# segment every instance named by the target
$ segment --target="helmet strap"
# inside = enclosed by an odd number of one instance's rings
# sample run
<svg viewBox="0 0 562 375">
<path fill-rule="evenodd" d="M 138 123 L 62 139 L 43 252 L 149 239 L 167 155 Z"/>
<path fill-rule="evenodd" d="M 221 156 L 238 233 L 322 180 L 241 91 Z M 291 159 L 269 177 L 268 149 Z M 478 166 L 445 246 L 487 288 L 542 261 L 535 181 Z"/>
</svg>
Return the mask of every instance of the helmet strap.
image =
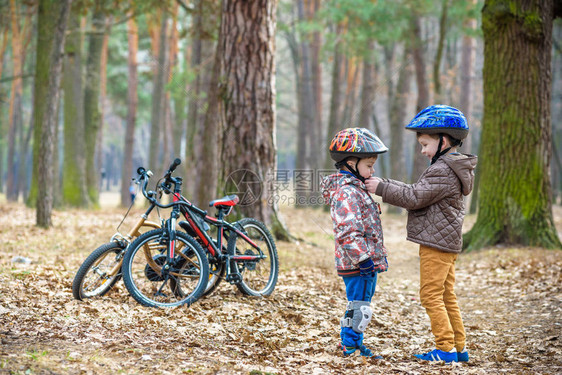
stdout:
<svg viewBox="0 0 562 375">
<path fill-rule="evenodd" d="M 440 157 L 448 152 L 451 148 L 451 147 L 446 148 L 445 150 L 441 150 L 441 149 L 443 145 L 443 134 L 440 133 L 439 136 L 439 142 L 437 150 L 435 154 L 431 160 L 431 165 L 433 165 Z"/>
<path fill-rule="evenodd" d="M 365 178 L 361 176 L 358 170 L 357 166 L 361 160 L 362 159 L 358 159 L 358 160 L 354 167 L 348 164 L 347 160 L 345 160 L 345 164 L 344 164 L 351 173 L 362 182 L 365 183 Z"/>
</svg>

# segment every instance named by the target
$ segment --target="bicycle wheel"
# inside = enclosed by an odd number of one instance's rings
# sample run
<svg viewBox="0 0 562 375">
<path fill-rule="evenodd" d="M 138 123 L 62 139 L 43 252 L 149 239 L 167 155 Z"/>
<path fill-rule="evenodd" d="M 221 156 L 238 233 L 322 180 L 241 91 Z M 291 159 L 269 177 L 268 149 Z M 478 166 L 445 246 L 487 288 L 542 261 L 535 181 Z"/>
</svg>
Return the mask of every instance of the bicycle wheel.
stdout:
<svg viewBox="0 0 562 375">
<path fill-rule="evenodd" d="M 78 270 L 73 281 L 72 290 L 75 299 L 80 300 L 105 295 L 115 284 L 121 277 L 121 264 L 126 246 L 125 242 L 110 242 L 100 246 L 90 254 L 82 264 Z"/>
<path fill-rule="evenodd" d="M 206 296 L 214 292 L 224 278 L 226 271 L 225 263 L 214 259 L 211 261 L 209 255 L 208 259 L 209 263 L 209 277 L 207 285 L 201 297 L 201 298 Z M 181 296 L 184 292 L 182 291 L 181 286 L 176 286 L 175 280 L 171 279 L 170 281 L 171 285 L 171 289 L 173 290 Z M 191 256 L 192 250 L 190 249 L 185 249 L 183 254 L 188 256 L 184 258 L 184 260 Z M 178 266 L 182 267 L 183 263 Z"/>
<path fill-rule="evenodd" d="M 209 280 L 206 288 L 202 296 L 203 297 L 207 296 L 214 292 L 217 288 L 225 276 L 226 270 L 225 263 L 218 261 L 216 263 L 210 264 L 210 271 Z"/>
<path fill-rule="evenodd" d="M 273 291 L 276 285 L 279 267 L 278 255 L 272 235 L 264 224 L 255 219 L 249 218 L 243 218 L 235 224 L 258 246 L 262 254 L 243 238 L 235 233 L 231 233 L 228 243 L 228 254 L 233 255 L 262 255 L 266 258 L 255 261 L 233 261 L 231 264 L 232 272 L 238 272 L 241 276 L 241 281 L 236 285 L 242 293 L 253 296 L 259 296 L 270 295 Z"/>
<path fill-rule="evenodd" d="M 176 254 L 168 270 L 163 270 L 168 239 L 163 229 L 155 229 L 140 236 L 131 244 L 123 259 L 123 279 L 126 287 L 134 299 L 142 305 L 152 307 L 170 307 L 193 303 L 201 296 L 205 289 L 209 278 L 209 267 L 206 255 L 200 246 L 192 237 L 180 232 L 176 232 Z"/>
</svg>

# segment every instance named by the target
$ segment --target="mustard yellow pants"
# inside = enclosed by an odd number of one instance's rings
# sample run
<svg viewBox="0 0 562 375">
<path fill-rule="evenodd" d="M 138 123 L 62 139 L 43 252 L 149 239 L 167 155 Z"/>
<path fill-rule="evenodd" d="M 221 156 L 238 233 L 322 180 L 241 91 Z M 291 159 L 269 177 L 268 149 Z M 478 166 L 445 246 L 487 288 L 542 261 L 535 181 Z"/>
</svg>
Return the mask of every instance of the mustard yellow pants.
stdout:
<svg viewBox="0 0 562 375">
<path fill-rule="evenodd" d="M 458 254 L 443 252 L 420 244 L 420 300 L 430 319 L 432 332 L 435 337 L 437 350 L 450 351 L 454 346 L 458 352 L 464 348 L 466 336 L 464 327 L 454 288 L 455 278 L 455 264 Z"/>
</svg>

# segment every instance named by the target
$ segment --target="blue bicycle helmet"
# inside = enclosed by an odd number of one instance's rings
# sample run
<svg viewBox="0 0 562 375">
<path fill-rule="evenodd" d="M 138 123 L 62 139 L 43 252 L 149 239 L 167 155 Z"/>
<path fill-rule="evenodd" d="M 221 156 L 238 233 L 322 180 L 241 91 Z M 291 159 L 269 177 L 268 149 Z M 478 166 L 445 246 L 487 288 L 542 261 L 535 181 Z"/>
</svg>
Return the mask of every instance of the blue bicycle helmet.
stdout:
<svg viewBox="0 0 562 375">
<path fill-rule="evenodd" d="M 461 140 L 467 137 L 469 130 L 466 119 L 461 111 L 453 107 L 445 105 L 432 105 L 419 112 L 406 127 L 407 129 L 426 134 L 447 134 L 457 140 Z"/>
<path fill-rule="evenodd" d="M 431 164 L 435 163 L 439 157 L 443 155 L 449 151 L 451 147 L 441 151 L 443 143 L 443 134 L 448 134 L 451 138 L 452 147 L 462 145 L 462 140 L 467 137 L 469 130 L 466 119 L 461 111 L 453 107 L 445 105 L 432 105 L 419 112 L 406 127 L 406 129 L 415 131 L 424 134 L 439 134 L 439 143 L 437 151 L 435 155 L 432 159 Z"/>
</svg>

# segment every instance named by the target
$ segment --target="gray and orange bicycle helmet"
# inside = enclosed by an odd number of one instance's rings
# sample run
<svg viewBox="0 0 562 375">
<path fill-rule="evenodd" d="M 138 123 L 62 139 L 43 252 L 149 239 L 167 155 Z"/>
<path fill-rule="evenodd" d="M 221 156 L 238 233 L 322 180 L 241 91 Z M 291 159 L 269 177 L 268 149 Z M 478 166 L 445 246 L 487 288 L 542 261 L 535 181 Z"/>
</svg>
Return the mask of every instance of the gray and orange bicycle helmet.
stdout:
<svg viewBox="0 0 562 375">
<path fill-rule="evenodd" d="M 453 107 L 445 105 L 432 105 L 424 109 L 417 114 L 406 127 L 406 129 L 425 134 L 439 134 L 439 143 L 437 152 L 433 158 L 431 164 L 435 163 L 436 160 L 450 150 L 450 147 L 444 150 L 441 150 L 443 142 L 443 135 L 446 134 L 451 138 L 452 147 L 462 145 L 462 140 L 468 136 L 469 130 L 465 116 L 461 111 Z"/>
<path fill-rule="evenodd" d="M 338 168 L 345 166 L 358 178 L 364 182 L 364 178 L 360 176 L 356 166 L 353 169 L 346 161 L 351 157 L 356 157 L 360 159 L 378 156 L 378 154 L 384 153 L 389 150 L 378 137 L 366 128 L 347 128 L 338 132 L 333 138 L 330 144 L 329 149 L 331 158 L 336 162 L 335 166 Z"/>
</svg>

